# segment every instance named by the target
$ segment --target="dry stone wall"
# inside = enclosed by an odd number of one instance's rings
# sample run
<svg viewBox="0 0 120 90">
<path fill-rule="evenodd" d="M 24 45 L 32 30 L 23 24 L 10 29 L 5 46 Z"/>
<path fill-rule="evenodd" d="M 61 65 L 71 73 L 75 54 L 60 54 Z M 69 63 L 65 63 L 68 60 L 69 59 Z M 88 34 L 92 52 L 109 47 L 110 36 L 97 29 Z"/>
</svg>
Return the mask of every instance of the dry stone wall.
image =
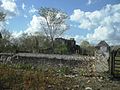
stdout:
<svg viewBox="0 0 120 90">
<path fill-rule="evenodd" d="M 31 64 L 36 66 L 37 65 L 41 65 L 56 66 L 64 66 L 77 67 L 81 67 L 86 66 L 91 59 L 91 57 L 84 56 L 83 58 L 83 56 L 75 55 L 66 55 L 50 54 L 40 54 L 26 53 L 10 54 L 6 54 L 2 53 L 1 55 L 0 53 L 0 61 L 6 63 L 16 63 L 27 64 Z"/>
<path fill-rule="evenodd" d="M 89 74 L 90 73 L 93 72 L 91 73 L 101 72 L 108 71 L 108 62 L 106 60 L 108 59 L 104 57 L 100 54 L 96 55 L 96 57 L 87 56 L 73 55 L 66 55 L 50 54 L 40 54 L 26 53 L 10 54 L 2 54 L 4 53 L 0 54 L 0 62 L 3 63 L 11 63 L 9 64 L 13 63 L 26 64 L 30 64 L 34 66 L 43 65 L 57 67 L 64 66 L 73 67 L 71 68 L 79 67 L 86 68 L 86 70 Z"/>
<path fill-rule="evenodd" d="M 96 71 L 99 72 L 105 72 L 109 70 L 108 60 L 109 58 L 109 52 L 107 52 L 103 55 L 102 53 L 96 52 L 95 58 L 96 62 L 95 61 L 96 66 L 95 64 L 96 68 Z"/>
</svg>

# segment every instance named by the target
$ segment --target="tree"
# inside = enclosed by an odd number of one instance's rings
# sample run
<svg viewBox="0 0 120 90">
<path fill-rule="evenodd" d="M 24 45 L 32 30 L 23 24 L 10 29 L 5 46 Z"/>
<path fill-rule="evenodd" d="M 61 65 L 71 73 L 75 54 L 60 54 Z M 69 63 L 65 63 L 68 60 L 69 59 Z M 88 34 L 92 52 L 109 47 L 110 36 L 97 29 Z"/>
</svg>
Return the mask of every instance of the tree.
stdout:
<svg viewBox="0 0 120 90">
<path fill-rule="evenodd" d="M 90 46 L 90 43 L 87 41 L 83 40 L 80 44 L 80 45 L 82 48 L 86 48 Z"/>
<path fill-rule="evenodd" d="M 3 12 L 0 12 L 0 22 L 3 22 L 5 20 L 6 14 L 3 13 Z M 2 33 L 0 32 L 0 51 L 1 51 L 1 46 L 2 46 L 2 38 L 3 38 Z M 0 27 L 1 29 L 4 29 L 2 28 L 2 23 L 0 23 Z M 2 31 L 0 30 L 0 31 Z"/>
<path fill-rule="evenodd" d="M 45 36 L 38 32 L 36 33 L 38 34 L 32 35 L 33 34 L 29 35 L 25 33 L 22 34 L 21 37 L 19 37 L 18 41 L 19 39 L 18 43 L 18 47 L 17 50 L 20 51 L 27 51 L 37 53 L 42 49 L 46 47 L 45 40 L 46 42 L 46 40 Z"/>
<path fill-rule="evenodd" d="M 80 45 L 82 49 L 82 54 L 90 55 L 94 55 L 95 49 L 96 48 L 87 41 L 83 40 Z"/>
<path fill-rule="evenodd" d="M 2 37 L 0 41 L 1 41 L 0 44 L 0 46 L 2 50 L 0 50 L 5 52 L 7 51 L 10 51 L 11 46 L 10 48 L 11 44 L 11 40 L 10 42 L 11 36 L 11 34 L 8 30 L 4 29 L 0 31 L 2 32 L 1 33 Z"/>
<path fill-rule="evenodd" d="M 55 43 L 54 52 L 54 53 L 59 54 L 68 54 L 68 50 L 69 51 L 67 47 L 67 45 L 59 43 Z"/>
<path fill-rule="evenodd" d="M 4 21 L 6 16 L 7 15 L 2 12 L 0 12 L 0 21 Z"/>
<path fill-rule="evenodd" d="M 6 14 L 5 14 L 2 12 L 0 12 L 0 22 L 3 22 L 5 20 Z M 2 34 L 0 32 L 0 40 L 2 38 Z"/>
<path fill-rule="evenodd" d="M 61 11 L 62 10 L 58 10 L 54 8 L 40 8 L 39 13 L 39 14 L 44 20 L 45 21 L 40 23 L 43 31 L 48 39 L 50 39 L 51 43 L 51 47 L 53 50 L 54 52 L 54 39 L 58 37 L 62 34 L 68 29 L 68 24 L 67 26 L 66 21 L 68 17 L 66 13 Z"/>
</svg>

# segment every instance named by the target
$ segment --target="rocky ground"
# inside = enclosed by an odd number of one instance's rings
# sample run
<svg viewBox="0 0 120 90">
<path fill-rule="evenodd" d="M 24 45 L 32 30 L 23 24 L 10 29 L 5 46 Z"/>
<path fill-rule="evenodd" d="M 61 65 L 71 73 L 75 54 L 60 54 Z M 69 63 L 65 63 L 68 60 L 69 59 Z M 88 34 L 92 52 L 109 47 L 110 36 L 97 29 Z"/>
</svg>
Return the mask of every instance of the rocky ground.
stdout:
<svg viewBox="0 0 120 90">
<path fill-rule="evenodd" d="M 33 68 L 32 66 L 28 65 L 17 65 L 17 64 L 12 65 L 0 64 L 0 89 L 3 90 L 120 90 L 120 83 L 119 79 L 114 79 L 110 78 L 110 77 L 108 73 L 98 73 L 86 72 L 85 68 L 79 69 L 81 68 L 75 68 L 63 67 L 59 68 L 47 67 L 41 67 Z"/>
<path fill-rule="evenodd" d="M 45 56 L 44 54 L 40 56 L 41 57 L 48 57 L 55 58 L 53 57 L 60 58 L 67 58 L 68 61 L 70 57 L 72 59 L 75 59 L 75 57 L 78 61 L 78 58 L 87 63 L 88 64 L 81 64 L 81 66 L 79 67 L 65 67 L 67 66 L 56 67 L 59 65 L 55 65 L 54 67 L 42 65 L 43 66 L 37 66 L 35 67 L 29 64 L 27 65 L 10 63 L 0 63 L 0 89 L 3 90 L 24 90 L 120 90 L 120 79 L 118 78 L 112 78 L 109 74 L 105 72 L 101 72 L 97 73 L 95 66 L 96 62 L 94 61 L 97 60 L 93 57 L 87 57 L 89 56 L 81 57 L 77 56 L 59 55 L 47 55 Z M 36 53 L 32 56 L 36 57 Z M 32 55 L 29 53 L 28 57 Z M 24 54 L 20 54 L 21 56 Z M 38 58 L 39 56 L 37 54 Z M 97 65 L 99 65 L 98 63 Z M 101 64 L 102 66 L 102 63 Z M 4 89 L 1 89 L 2 88 Z M 25 89 L 26 88 L 28 89 Z"/>
<path fill-rule="evenodd" d="M 79 79 L 81 83 L 80 86 L 81 84 L 81 90 L 84 90 L 88 88 L 89 86 L 90 89 L 87 90 L 89 90 L 120 90 L 120 81 L 118 79 L 114 79 L 114 80 L 109 78 L 105 76 L 101 76 L 99 77 L 80 77 L 80 79 Z"/>
</svg>

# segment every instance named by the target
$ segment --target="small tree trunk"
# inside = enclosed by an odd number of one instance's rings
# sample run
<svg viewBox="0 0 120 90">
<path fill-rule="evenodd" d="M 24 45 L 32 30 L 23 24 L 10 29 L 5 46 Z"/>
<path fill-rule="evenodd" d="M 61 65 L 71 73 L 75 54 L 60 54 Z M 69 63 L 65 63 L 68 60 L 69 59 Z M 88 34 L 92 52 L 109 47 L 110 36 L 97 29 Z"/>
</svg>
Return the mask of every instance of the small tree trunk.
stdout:
<svg viewBox="0 0 120 90">
<path fill-rule="evenodd" d="M 54 41 L 52 37 L 51 39 L 51 45 L 52 53 L 54 53 Z"/>
</svg>

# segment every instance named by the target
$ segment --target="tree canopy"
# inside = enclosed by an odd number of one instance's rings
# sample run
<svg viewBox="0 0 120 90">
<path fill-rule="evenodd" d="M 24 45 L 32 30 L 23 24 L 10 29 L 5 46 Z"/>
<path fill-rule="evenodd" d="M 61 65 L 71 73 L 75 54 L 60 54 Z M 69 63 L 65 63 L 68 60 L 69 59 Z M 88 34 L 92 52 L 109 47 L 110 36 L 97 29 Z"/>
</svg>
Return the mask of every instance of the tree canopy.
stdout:
<svg viewBox="0 0 120 90">
<path fill-rule="evenodd" d="M 0 21 L 4 21 L 6 16 L 7 15 L 2 12 L 0 12 Z"/>
<path fill-rule="evenodd" d="M 90 46 L 90 43 L 87 41 L 83 40 L 80 44 L 81 47 L 85 48 Z"/>
<path fill-rule="evenodd" d="M 0 12 L 0 22 L 4 21 L 6 16 L 7 15 L 2 12 Z M 0 38 L 2 38 L 2 35 L 0 31 Z"/>
<path fill-rule="evenodd" d="M 53 8 L 45 8 L 47 7 L 43 8 L 43 7 L 39 9 L 39 14 L 43 19 L 45 21 L 40 23 L 43 31 L 45 33 L 46 37 L 50 39 L 52 45 L 53 47 L 53 43 L 55 38 L 60 36 L 60 35 L 64 33 L 64 30 L 65 32 L 68 28 L 68 26 L 66 22 L 66 21 L 68 17 L 68 15 L 64 12 L 60 10 Z"/>
</svg>

